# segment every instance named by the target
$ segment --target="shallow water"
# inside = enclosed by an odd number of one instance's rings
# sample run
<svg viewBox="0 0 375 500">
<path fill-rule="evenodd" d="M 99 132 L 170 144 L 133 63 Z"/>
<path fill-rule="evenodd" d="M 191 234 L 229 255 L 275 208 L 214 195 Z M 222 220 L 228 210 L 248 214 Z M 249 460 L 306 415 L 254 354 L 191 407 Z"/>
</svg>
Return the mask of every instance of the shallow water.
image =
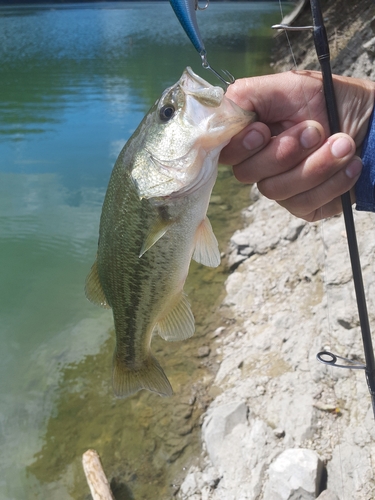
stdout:
<svg viewBox="0 0 375 500">
<path fill-rule="evenodd" d="M 223 266 L 214 271 L 193 264 L 187 287 L 197 323 L 197 333 L 190 341 L 168 344 L 156 338 L 152 347 L 170 379 L 176 394 L 169 400 L 144 392 L 122 402 L 113 398 L 110 382 L 113 335 L 111 313 L 96 308 L 85 299 L 82 286 L 95 256 L 101 205 L 112 166 L 121 148 L 164 87 L 174 83 L 188 64 L 205 78 L 216 83 L 200 66 L 199 57 L 187 41 L 168 3 L 121 3 L 0 7 L 0 49 L 1 71 L 0 102 L 0 320 L 0 497 L 5 500 L 32 498 L 85 499 L 88 493 L 80 463 L 82 453 L 92 446 L 99 451 L 109 478 L 117 477 L 125 499 L 133 492 L 137 499 L 170 498 L 174 480 L 198 450 L 199 418 L 210 397 L 205 388 L 213 372 L 208 359 L 197 357 L 198 347 L 209 344 L 209 335 L 217 325 L 215 315 L 211 316 L 222 292 L 226 273 Z M 198 17 L 212 66 L 227 69 L 237 77 L 268 72 L 269 26 L 280 19 L 277 3 L 214 3 Z M 239 222 L 239 210 L 247 203 L 248 189 L 235 181 L 228 168 L 221 168 L 209 214 L 222 249 Z"/>
</svg>

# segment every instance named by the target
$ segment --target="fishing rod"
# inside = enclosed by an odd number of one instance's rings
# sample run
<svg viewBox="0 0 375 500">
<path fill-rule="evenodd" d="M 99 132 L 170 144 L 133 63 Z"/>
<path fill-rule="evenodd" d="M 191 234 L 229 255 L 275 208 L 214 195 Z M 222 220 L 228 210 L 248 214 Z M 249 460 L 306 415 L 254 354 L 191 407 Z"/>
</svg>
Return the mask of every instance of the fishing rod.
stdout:
<svg viewBox="0 0 375 500">
<path fill-rule="evenodd" d="M 364 369 L 368 387 L 371 397 L 373 413 L 375 419 L 375 360 L 368 315 L 359 254 L 353 215 L 350 193 L 346 192 L 341 197 L 344 218 L 355 291 L 365 359 L 365 364 L 358 363 L 352 360 L 338 356 L 327 351 L 322 351 L 317 354 L 317 359 L 322 363 L 340 368 L 355 369 Z M 282 23 L 271 28 L 297 31 L 298 30 L 312 30 L 316 52 L 321 68 L 326 106 L 331 136 L 340 132 L 340 126 L 331 69 L 329 44 L 319 0 L 310 0 L 310 4 L 313 22 L 313 26 L 297 27 L 291 27 Z M 336 364 L 340 360 L 345 364 Z"/>
</svg>

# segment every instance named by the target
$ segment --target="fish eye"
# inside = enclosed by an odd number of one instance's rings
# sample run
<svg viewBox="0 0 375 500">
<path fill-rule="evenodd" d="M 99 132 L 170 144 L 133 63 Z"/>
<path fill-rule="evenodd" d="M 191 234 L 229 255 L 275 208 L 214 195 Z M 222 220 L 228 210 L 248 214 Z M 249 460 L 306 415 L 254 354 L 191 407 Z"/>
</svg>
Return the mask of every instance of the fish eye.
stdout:
<svg viewBox="0 0 375 500">
<path fill-rule="evenodd" d="M 175 112 L 175 107 L 171 104 L 166 104 L 168 105 L 164 105 L 160 110 L 159 115 L 161 120 L 165 122 L 169 121 L 173 116 Z"/>
</svg>

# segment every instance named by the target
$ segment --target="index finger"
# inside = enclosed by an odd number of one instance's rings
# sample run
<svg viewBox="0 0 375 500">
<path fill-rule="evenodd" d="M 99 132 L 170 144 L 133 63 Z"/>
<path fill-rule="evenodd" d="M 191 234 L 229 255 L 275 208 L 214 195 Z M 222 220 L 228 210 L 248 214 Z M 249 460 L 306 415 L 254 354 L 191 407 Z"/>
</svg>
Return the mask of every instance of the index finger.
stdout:
<svg viewBox="0 0 375 500">
<path fill-rule="evenodd" d="M 299 124 L 272 138 L 268 145 L 255 155 L 246 159 L 242 162 L 233 166 L 233 171 L 236 178 L 242 182 L 249 183 L 253 183 L 258 182 L 264 179 L 278 175 L 292 169 L 307 157 L 323 143 L 325 137 L 323 128 L 320 123 L 308 120 Z"/>
<path fill-rule="evenodd" d="M 304 71 L 304 72 L 289 71 L 285 73 L 240 79 L 228 87 L 226 95 L 242 108 L 256 112 L 260 121 L 268 125 L 273 135 L 277 135 L 300 122 L 309 119 L 321 122 L 328 136 L 328 127 L 324 99 L 321 90 L 321 76 L 319 72 Z"/>
</svg>

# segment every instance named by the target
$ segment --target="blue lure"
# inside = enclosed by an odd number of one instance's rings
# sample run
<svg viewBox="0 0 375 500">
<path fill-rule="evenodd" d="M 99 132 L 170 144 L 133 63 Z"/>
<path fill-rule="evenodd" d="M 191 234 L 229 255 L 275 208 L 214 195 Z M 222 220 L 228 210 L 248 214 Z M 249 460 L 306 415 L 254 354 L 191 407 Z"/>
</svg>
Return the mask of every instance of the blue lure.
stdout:
<svg viewBox="0 0 375 500">
<path fill-rule="evenodd" d="M 196 12 L 199 8 L 196 0 L 170 0 L 170 3 L 180 23 L 190 40 L 194 47 L 201 56 L 206 53 L 205 46 L 201 36 L 197 22 Z"/>
<path fill-rule="evenodd" d="M 170 3 L 180 23 L 194 47 L 200 55 L 202 62 L 202 66 L 206 69 L 210 70 L 221 82 L 228 86 L 235 81 L 234 77 L 226 70 L 222 70 L 225 77 L 230 79 L 228 81 L 214 69 L 210 65 L 207 60 L 207 54 L 203 40 L 200 33 L 197 21 L 196 12 L 198 10 L 203 10 L 208 7 L 209 0 L 204 7 L 200 8 L 198 4 L 198 0 L 170 0 Z"/>
</svg>

